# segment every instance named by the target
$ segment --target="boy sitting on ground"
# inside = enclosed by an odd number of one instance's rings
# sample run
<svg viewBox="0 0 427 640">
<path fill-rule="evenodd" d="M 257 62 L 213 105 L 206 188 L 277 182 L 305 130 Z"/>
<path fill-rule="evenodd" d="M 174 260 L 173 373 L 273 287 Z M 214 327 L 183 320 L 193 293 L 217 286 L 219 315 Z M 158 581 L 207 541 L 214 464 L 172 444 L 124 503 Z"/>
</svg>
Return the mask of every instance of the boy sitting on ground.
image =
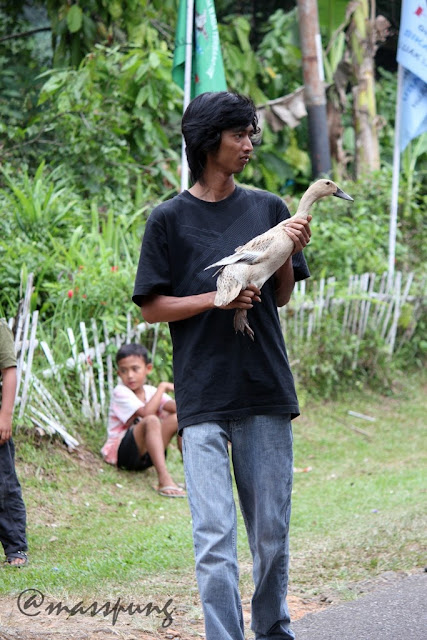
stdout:
<svg viewBox="0 0 427 640">
<path fill-rule="evenodd" d="M 153 369 L 147 349 L 139 344 L 125 344 L 116 353 L 116 361 L 121 382 L 114 389 L 110 404 L 108 423 L 108 438 L 101 451 L 105 461 L 123 469 L 141 471 L 154 466 L 158 476 L 158 485 L 157 490 L 160 495 L 173 498 L 186 496 L 186 492 L 174 482 L 166 467 L 166 450 L 172 438 L 177 432 L 177 418 L 175 401 L 165 392 L 174 390 L 173 383 L 161 382 L 157 388 L 146 383 L 147 376 Z M 178 436 L 178 446 L 181 451 L 181 438 Z"/>
</svg>

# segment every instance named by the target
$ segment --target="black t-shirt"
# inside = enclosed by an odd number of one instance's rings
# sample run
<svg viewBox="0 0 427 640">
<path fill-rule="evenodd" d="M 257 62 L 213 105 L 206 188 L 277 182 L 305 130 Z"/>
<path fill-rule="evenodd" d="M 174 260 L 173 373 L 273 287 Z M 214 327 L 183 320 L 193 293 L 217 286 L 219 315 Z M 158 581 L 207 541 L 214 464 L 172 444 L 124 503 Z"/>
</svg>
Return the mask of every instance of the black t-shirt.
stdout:
<svg viewBox="0 0 427 640">
<path fill-rule="evenodd" d="M 255 333 L 254 343 L 246 336 L 235 332 L 233 325 L 234 310 L 212 309 L 185 320 L 169 323 L 174 356 L 174 381 L 178 415 L 179 429 L 206 421 L 236 418 L 256 414 L 291 414 L 293 418 L 300 414 L 292 375 L 290 370 L 274 294 L 274 276 L 262 288 L 261 303 L 256 303 L 248 313 L 249 322 Z M 206 202 L 196 198 L 186 191 L 155 208 L 147 221 L 135 283 L 133 301 L 140 306 L 142 297 L 153 293 L 181 297 L 214 291 L 216 280 L 213 276 L 215 269 L 204 271 L 205 267 L 234 252 L 235 248 L 289 217 L 289 213 L 281 198 L 267 192 L 236 187 L 230 197 L 218 202 Z M 303 254 L 293 256 L 295 279 L 300 280 L 310 276 Z"/>
</svg>

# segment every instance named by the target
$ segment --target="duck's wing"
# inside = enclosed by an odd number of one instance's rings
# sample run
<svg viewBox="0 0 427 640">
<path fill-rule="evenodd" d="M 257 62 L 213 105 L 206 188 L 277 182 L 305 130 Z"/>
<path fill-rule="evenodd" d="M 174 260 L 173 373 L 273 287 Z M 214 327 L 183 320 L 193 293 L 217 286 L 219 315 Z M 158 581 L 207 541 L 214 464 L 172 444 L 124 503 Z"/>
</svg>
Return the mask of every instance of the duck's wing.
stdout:
<svg viewBox="0 0 427 640">
<path fill-rule="evenodd" d="M 244 245 L 237 247 L 235 250 L 236 253 L 255 253 L 259 255 L 259 259 L 261 259 L 263 254 L 268 251 L 272 244 L 274 243 L 277 236 L 277 228 L 275 227 L 249 241 Z"/>
<path fill-rule="evenodd" d="M 205 270 L 215 267 L 222 267 L 213 274 L 215 275 L 225 267 L 225 266 L 237 263 L 243 263 L 249 265 L 261 262 L 274 241 L 274 236 L 263 234 L 262 236 L 258 236 L 244 245 L 237 247 L 234 253 L 206 267 Z"/>
<path fill-rule="evenodd" d="M 258 260 L 261 254 L 258 252 L 250 252 L 242 251 L 237 254 L 237 248 L 235 253 L 225 257 L 218 261 L 210 265 L 203 270 L 206 270 L 215 267 L 222 267 L 216 273 L 222 270 L 225 266 L 233 264 L 238 263 L 252 264 Z"/>
</svg>

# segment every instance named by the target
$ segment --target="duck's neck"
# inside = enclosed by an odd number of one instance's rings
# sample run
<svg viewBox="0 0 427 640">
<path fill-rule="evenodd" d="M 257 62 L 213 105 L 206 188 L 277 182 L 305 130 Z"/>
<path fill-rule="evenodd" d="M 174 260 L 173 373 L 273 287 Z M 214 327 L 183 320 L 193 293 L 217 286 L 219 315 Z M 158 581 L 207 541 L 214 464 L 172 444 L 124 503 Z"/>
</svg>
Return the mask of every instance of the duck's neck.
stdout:
<svg viewBox="0 0 427 640">
<path fill-rule="evenodd" d="M 309 190 L 305 192 L 300 201 L 295 217 L 307 218 L 309 212 L 312 205 L 316 199 L 316 194 L 315 194 Z"/>
</svg>

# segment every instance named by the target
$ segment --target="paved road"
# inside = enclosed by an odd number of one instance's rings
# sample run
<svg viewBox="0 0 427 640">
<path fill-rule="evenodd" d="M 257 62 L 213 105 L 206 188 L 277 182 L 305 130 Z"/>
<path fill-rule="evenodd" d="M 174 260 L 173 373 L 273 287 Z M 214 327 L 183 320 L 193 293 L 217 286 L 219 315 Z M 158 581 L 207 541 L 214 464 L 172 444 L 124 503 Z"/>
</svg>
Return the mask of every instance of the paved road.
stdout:
<svg viewBox="0 0 427 640">
<path fill-rule="evenodd" d="M 292 624 L 297 640 L 427 640 L 427 573 L 419 573 L 404 578 L 391 585 L 382 587 L 357 600 L 331 607 L 320 612 L 307 615 Z"/>
</svg>

